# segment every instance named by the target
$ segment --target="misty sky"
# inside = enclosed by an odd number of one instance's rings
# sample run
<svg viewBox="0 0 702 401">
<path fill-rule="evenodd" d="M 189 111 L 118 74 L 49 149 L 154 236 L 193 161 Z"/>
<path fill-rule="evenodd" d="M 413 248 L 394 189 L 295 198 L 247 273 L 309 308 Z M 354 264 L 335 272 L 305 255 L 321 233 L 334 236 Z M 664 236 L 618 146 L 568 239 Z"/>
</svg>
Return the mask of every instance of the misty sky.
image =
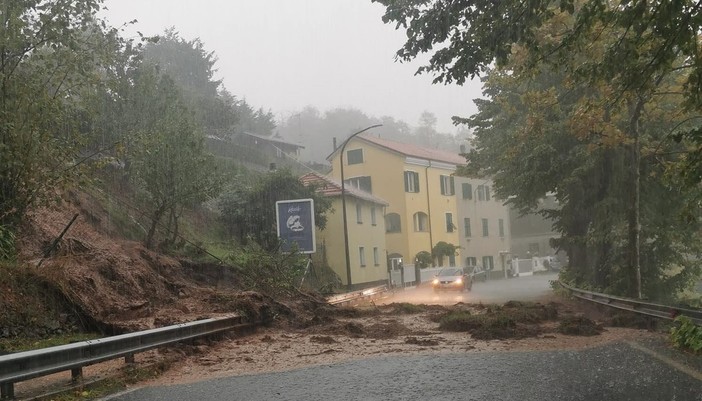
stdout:
<svg viewBox="0 0 702 401">
<path fill-rule="evenodd" d="M 476 110 L 472 100 L 480 95 L 480 84 L 474 81 L 463 87 L 432 85 L 430 76 L 413 76 L 420 63 L 402 64 L 394 61 L 394 53 L 404 42 L 405 33 L 381 22 L 384 7 L 369 0 L 136 0 L 105 0 L 104 5 L 108 10 L 103 13 L 114 27 L 137 18 L 138 23 L 126 29 L 125 36 L 133 36 L 137 30 L 146 35 L 156 35 L 172 25 L 187 40 L 199 37 L 207 49 L 216 53 L 218 74 L 227 89 L 239 98 L 245 98 L 252 106 L 272 109 L 277 119 L 286 118 L 310 104 L 323 111 L 337 107 L 355 107 L 372 116 L 389 115 L 416 126 L 420 115 L 426 109 L 438 117 L 437 130 L 444 132 L 456 132 L 449 119 L 453 115 L 468 116 Z"/>
</svg>

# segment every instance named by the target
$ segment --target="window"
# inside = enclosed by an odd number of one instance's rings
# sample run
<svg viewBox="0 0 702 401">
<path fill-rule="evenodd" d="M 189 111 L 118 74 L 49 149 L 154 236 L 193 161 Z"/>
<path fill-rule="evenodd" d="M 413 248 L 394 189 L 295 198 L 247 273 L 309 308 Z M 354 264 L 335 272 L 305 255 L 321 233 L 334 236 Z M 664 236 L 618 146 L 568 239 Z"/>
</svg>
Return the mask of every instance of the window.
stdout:
<svg viewBox="0 0 702 401">
<path fill-rule="evenodd" d="M 478 200 L 480 201 L 484 201 L 485 199 L 485 186 L 483 185 L 478 185 L 477 190 Z"/>
<path fill-rule="evenodd" d="M 440 175 L 441 194 L 450 196 L 455 194 L 454 181 L 454 176 Z"/>
<path fill-rule="evenodd" d="M 491 198 L 490 191 L 490 187 L 486 185 L 478 185 L 477 190 L 478 200 L 481 201 L 489 201 Z"/>
<path fill-rule="evenodd" d="M 353 187 L 367 192 L 372 193 L 371 176 L 359 176 L 361 177 L 356 177 L 345 180 L 345 184 Z"/>
<path fill-rule="evenodd" d="M 370 209 L 371 219 L 371 224 L 374 226 L 378 225 L 377 224 L 376 213 L 376 209 L 375 207 L 371 207 Z"/>
<path fill-rule="evenodd" d="M 405 192 L 414 193 L 419 193 L 419 176 L 417 172 L 411 171 L 404 171 L 404 178 Z"/>
<path fill-rule="evenodd" d="M 397 233 L 401 232 L 401 222 L 400 215 L 396 213 L 390 213 L 385 216 L 386 232 L 389 233 Z"/>
<path fill-rule="evenodd" d="M 462 191 L 463 199 L 473 200 L 472 199 L 472 185 L 469 183 L 463 183 L 462 186 Z"/>
<path fill-rule="evenodd" d="M 476 266 L 477 264 L 477 259 L 474 257 L 466 257 L 466 266 Z"/>
<path fill-rule="evenodd" d="M 359 259 L 361 267 L 365 267 L 366 266 L 365 257 L 365 251 L 364 247 L 359 247 Z"/>
<path fill-rule="evenodd" d="M 355 149 L 347 151 L 347 164 L 350 165 L 356 164 L 360 164 L 364 162 L 363 151 L 363 149 Z"/>
<path fill-rule="evenodd" d="M 362 206 L 359 202 L 358 204 L 357 202 L 356 207 L 357 223 L 362 224 Z"/>
<path fill-rule="evenodd" d="M 456 267 L 456 258 L 454 254 L 450 255 L 449 256 L 449 267 Z"/>
<path fill-rule="evenodd" d="M 446 229 L 449 233 L 453 232 L 455 227 L 452 221 L 452 213 L 447 212 L 445 215 L 446 217 Z"/>
<path fill-rule="evenodd" d="M 488 223 L 488 219 L 483 218 L 482 221 L 482 231 L 483 237 L 488 237 L 489 235 Z"/>
<path fill-rule="evenodd" d="M 499 235 L 500 237 L 504 237 L 504 221 L 503 219 L 499 219 L 498 221 L 498 225 Z"/>
<path fill-rule="evenodd" d="M 377 247 L 374 247 L 373 250 L 373 254 L 374 266 L 379 266 L 379 252 Z"/>
<path fill-rule="evenodd" d="M 493 270 L 494 268 L 493 257 L 491 256 L 483 256 L 482 261 L 483 259 L 483 266 L 485 270 Z"/>
<path fill-rule="evenodd" d="M 414 221 L 414 230 L 416 231 L 423 232 L 428 231 L 428 216 L 426 213 L 420 212 L 416 212 L 413 217 Z"/>
<path fill-rule="evenodd" d="M 470 218 L 464 218 L 464 229 L 465 237 L 467 237 L 468 238 L 472 236 Z"/>
</svg>

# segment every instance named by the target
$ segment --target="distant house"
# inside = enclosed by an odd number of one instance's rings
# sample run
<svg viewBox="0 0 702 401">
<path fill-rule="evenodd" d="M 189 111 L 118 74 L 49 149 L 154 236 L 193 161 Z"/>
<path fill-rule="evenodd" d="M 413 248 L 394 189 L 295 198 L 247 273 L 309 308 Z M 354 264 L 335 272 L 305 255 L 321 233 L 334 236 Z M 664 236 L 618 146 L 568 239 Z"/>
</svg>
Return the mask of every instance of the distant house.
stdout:
<svg viewBox="0 0 702 401">
<path fill-rule="evenodd" d="M 384 211 L 388 204 L 385 200 L 350 185 L 345 185 L 348 235 L 348 247 L 352 288 L 361 288 L 384 283 L 388 280 Z M 316 230 L 317 253 L 322 253 L 331 268 L 341 278 L 343 285 L 349 285 L 344 238 L 341 182 L 315 173 L 308 173 L 299 178 L 304 185 L 315 185 L 319 193 L 332 199 L 332 210 L 327 215 L 327 224 L 325 230 Z"/>
<path fill-rule="evenodd" d="M 552 248 L 551 243 L 552 239 L 560 238 L 560 234 L 553 227 L 554 221 L 546 218 L 537 213 L 534 213 L 521 216 L 518 210 L 510 209 L 510 224 L 512 228 L 512 251 L 513 255 L 522 259 L 527 259 L 536 256 L 552 256 L 557 254 L 556 249 Z M 559 205 L 554 195 L 548 195 L 539 201 L 538 210 L 551 209 L 558 209 Z"/>
<path fill-rule="evenodd" d="M 206 141 L 208 149 L 214 155 L 231 159 L 252 169 L 264 171 L 274 167 L 290 166 L 291 167 L 300 167 L 291 161 L 299 156 L 300 151 L 304 146 L 285 141 L 280 138 L 272 136 L 264 136 L 248 132 L 240 132 L 231 134 L 228 138 L 222 138 L 214 136 L 208 136 Z"/>
<path fill-rule="evenodd" d="M 304 146 L 285 141 L 278 137 L 270 136 L 264 136 L 248 132 L 241 132 L 232 135 L 232 140 L 241 146 L 256 150 L 275 159 L 283 159 L 286 155 L 295 157 L 299 156 L 300 149 L 304 149 Z"/>
</svg>

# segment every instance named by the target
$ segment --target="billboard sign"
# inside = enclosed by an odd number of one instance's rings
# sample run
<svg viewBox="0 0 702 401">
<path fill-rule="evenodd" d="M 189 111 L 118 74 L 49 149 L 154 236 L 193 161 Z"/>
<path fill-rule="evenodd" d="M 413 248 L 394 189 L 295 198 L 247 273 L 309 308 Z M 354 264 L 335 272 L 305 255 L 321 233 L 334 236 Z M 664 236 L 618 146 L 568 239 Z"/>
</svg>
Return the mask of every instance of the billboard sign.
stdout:
<svg viewBox="0 0 702 401">
<path fill-rule="evenodd" d="M 295 248 L 301 253 L 309 254 L 316 252 L 314 209 L 314 204 L 313 199 L 299 199 L 295 200 L 276 201 L 277 232 L 278 236 L 282 243 L 281 248 L 282 252 L 290 252 Z"/>
</svg>

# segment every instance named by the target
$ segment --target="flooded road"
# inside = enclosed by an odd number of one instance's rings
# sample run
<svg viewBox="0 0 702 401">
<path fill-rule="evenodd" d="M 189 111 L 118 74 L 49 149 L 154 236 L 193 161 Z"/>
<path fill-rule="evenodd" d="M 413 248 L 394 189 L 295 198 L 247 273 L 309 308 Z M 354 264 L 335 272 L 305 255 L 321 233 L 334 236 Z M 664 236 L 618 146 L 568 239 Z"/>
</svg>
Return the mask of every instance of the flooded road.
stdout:
<svg viewBox="0 0 702 401">
<path fill-rule="evenodd" d="M 423 283 L 422 286 L 396 291 L 392 296 L 378 300 L 375 304 L 383 304 L 405 302 L 409 303 L 422 304 L 452 305 L 460 302 L 467 303 L 503 303 L 510 300 L 528 301 L 535 300 L 547 295 L 551 292 L 550 280 L 557 280 L 557 273 L 493 280 L 484 282 L 478 281 L 474 282 L 470 292 L 446 291 L 434 292 L 429 283 Z"/>
</svg>

